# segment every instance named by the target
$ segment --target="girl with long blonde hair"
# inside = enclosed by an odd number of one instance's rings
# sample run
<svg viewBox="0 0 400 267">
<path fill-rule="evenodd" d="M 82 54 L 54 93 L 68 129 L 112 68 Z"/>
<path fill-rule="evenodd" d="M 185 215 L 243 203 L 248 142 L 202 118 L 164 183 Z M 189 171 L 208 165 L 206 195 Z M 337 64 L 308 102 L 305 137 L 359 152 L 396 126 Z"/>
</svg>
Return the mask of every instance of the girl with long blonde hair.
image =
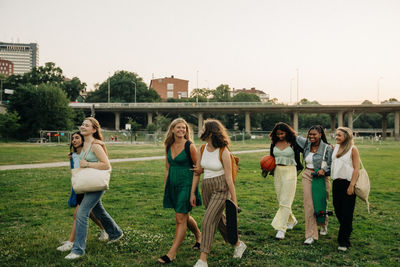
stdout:
<svg viewBox="0 0 400 267">
<path fill-rule="evenodd" d="M 338 241 L 339 245 L 338 250 L 345 251 L 351 246 L 350 241 L 350 237 L 352 230 L 352 225 L 356 196 L 354 192 L 354 188 L 359 176 L 360 160 L 358 149 L 354 145 L 352 130 L 346 127 L 339 127 L 336 132 L 336 143 L 332 156 L 331 177 L 333 180 L 333 186 L 332 190 L 333 194 L 333 204 L 336 216 L 340 224 L 338 236 Z"/>
<path fill-rule="evenodd" d="M 186 234 L 186 229 L 189 228 L 195 236 L 196 242 L 192 249 L 198 250 L 200 246 L 201 233 L 194 218 L 190 214 L 192 207 L 190 203 L 190 195 L 192 187 L 193 166 L 197 159 L 197 151 L 195 146 L 192 142 L 192 136 L 190 127 L 185 120 L 181 118 L 176 118 L 170 125 L 166 134 L 164 143 L 166 151 L 166 161 L 164 179 L 164 195 L 163 204 L 164 208 L 173 208 L 175 211 L 175 218 L 176 222 L 175 237 L 172 245 L 167 254 L 159 258 L 158 262 L 165 264 L 172 262 L 176 257 L 179 248 Z M 195 192 L 198 198 L 197 205 L 201 205 L 201 200 L 196 186 Z"/>
</svg>

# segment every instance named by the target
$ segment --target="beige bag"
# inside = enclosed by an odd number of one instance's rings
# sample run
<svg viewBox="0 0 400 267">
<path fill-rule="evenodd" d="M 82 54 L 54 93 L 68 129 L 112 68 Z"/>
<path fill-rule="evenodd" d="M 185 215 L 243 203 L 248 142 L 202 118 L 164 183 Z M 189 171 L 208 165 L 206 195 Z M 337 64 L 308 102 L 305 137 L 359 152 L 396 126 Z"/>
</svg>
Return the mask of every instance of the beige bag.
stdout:
<svg viewBox="0 0 400 267">
<path fill-rule="evenodd" d="M 72 181 L 72 186 L 74 190 L 77 194 L 80 194 L 88 192 L 93 192 L 107 190 L 109 189 L 109 183 L 111 171 L 111 168 L 107 170 L 102 170 L 91 168 L 77 168 L 71 170 L 72 174 L 71 183 Z"/>
<path fill-rule="evenodd" d="M 369 203 L 368 199 L 370 190 L 370 182 L 368 174 L 364 167 L 363 163 L 362 162 L 360 158 L 361 168 L 359 171 L 359 177 L 356 183 L 355 188 L 355 194 L 361 199 L 366 202 L 368 210 L 368 213 L 370 213 Z"/>
<path fill-rule="evenodd" d="M 73 189 L 74 189 L 75 193 L 80 194 L 87 192 L 93 192 L 107 190 L 109 189 L 109 183 L 111 171 L 111 167 L 107 170 L 101 170 L 93 168 L 81 168 L 71 169 L 72 175 L 71 181 Z M 87 151 L 84 156 L 84 159 L 86 159 Z M 90 147 L 88 151 L 92 148 Z"/>
</svg>

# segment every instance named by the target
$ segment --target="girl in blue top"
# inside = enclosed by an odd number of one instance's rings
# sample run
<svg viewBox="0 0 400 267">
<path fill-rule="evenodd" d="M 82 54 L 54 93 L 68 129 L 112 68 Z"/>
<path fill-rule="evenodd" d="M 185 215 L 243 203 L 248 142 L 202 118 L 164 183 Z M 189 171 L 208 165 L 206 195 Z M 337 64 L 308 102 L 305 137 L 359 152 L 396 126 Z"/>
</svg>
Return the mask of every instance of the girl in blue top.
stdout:
<svg viewBox="0 0 400 267">
<path fill-rule="evenodd" d="M 80 154 L 83 146 L 83 142 L 84 138 L 79 131 L 72 134 L 71 138 L 70 151 L 69 155 L 71 162 L 71 168 L 79 168 Z M 76 215 L 84 196 L 84 194 L 76 194 L 76 200 L 77 204 L 73 216 L 73 224 L 71 232 L 69 237 L 67 241 L 62 241 L 63 245 L 59 246 L 56 250 L 63 251 L 69 251 L 72 249 L 73 243 L 75 239 L 75 227 Z M 102 230 L 99 239 L 101 241 L 105 241 L 108 239 L 108 235 L 105 231 L 100 221 L 96 218 L 91 211 L 90 217 L 100 228 Z M 71 189 L 71 194 L 75 194 L 74 189 Z"/>
<path fill-rule="evenodd" d="M 329 176 L 331 164 L 332 149 L 327 140 L 323 127 L 319 125 L 315 125 L 310 128 L 306 138 L 299 136 L 295 139 L 301 148 L 303 148 L 303 158 L 306 164 L 306 168 L 302 175 L 302 183 L 304 198 L 305 222 L 305 237 L 306 239 L 304 243 L 310 245 L 316 240 L 318 240 L 318 227 L 315 215 L 314 214 L 314 207 L 312 193 L 312 185 L 313 173 L 317 172 L 319 176 L 325 176 L 326 202 L 326 206 L 328 205 L 328 201 L 330 188 Z M 320 235 L 327 235 L 328 216 L 326 216 L 326 221 L 321 226 Z M 323 161 L 327 162 L 326 166 L 321 166 Z"/>
</svg>

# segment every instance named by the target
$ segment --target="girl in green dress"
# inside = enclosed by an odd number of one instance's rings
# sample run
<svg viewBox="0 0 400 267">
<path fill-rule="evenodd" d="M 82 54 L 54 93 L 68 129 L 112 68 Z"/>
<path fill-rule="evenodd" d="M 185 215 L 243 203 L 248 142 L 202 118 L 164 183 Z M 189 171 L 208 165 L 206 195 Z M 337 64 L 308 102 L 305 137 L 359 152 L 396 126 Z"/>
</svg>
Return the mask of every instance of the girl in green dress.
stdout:
<svg viewBox="0 0 400 267">
<path fill-rule="evenodd" d="M 190 195 L 192 186 L 193 174 L 192 168 L 197 159 L 197 151 L 195 146 L 191 141 L 191 131 L 186 121 L 181 118 L 176 118 L 170 125 L 164 142 L 166 149 L 166 162 L 164 186 L 165 189 L 163 203 L 164 208 L 173 208 L 176 213 L 176 224 L 175 237 L 172 245 L 167 254 L 159 258 L 158 262 L 165 264 L 172 262 L 175 258 L 180 245 L 185 237 L 187 228 L 192 231 L 196 238 L 196 243 L 192 249 L 200 249 L 201 234 L 196 222 L 190 215 L 192 207 L 190 203 Z M 201 206 L 201 200 L 197 189 L 196 191 L 198 201 L 196 204 Z"/>
</svg>

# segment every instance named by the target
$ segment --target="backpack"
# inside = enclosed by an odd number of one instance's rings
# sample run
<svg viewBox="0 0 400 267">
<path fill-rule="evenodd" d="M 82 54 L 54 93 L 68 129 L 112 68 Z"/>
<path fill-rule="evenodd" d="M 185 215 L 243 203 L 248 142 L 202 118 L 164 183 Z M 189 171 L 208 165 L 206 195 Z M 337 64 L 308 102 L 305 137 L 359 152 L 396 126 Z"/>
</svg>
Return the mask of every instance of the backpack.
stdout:
<svg viewBox="0 0 400 267">
<path fill-rule="evenodd" d="M 185 148 L 184 149 L 186 154 L 191 167 L 195 166 L 194 165 L 194 163 L 191 157 L 190 149 L 190 145 L 193 143 L 191 141 L 187 140 L 185 144 Z M 170 146 L 167 146 L 166 149 L 166 153 L 168 153 L 168 151 L 170 148 Z"/>
<path fill-rule="evenodd" d="M 226 146 L 219 149 L 219 159 L 222 165 L 223 165 L 222 160 L 222 154 L 225 148 L 227 148 L 230 154 L 231 163 L 232 167 L 232 176 L 233 182 L 235 182 L 237 177 L 237 173 L 239 169 L 238 165 L 239 161 L 239 159 L 238 157 L 233 155 L 231 151 Z M 205 144 L 203 144 L 200 149 L 201 153 L 201 158 L 202 156 L 205 148 Z"/>
</svg>

